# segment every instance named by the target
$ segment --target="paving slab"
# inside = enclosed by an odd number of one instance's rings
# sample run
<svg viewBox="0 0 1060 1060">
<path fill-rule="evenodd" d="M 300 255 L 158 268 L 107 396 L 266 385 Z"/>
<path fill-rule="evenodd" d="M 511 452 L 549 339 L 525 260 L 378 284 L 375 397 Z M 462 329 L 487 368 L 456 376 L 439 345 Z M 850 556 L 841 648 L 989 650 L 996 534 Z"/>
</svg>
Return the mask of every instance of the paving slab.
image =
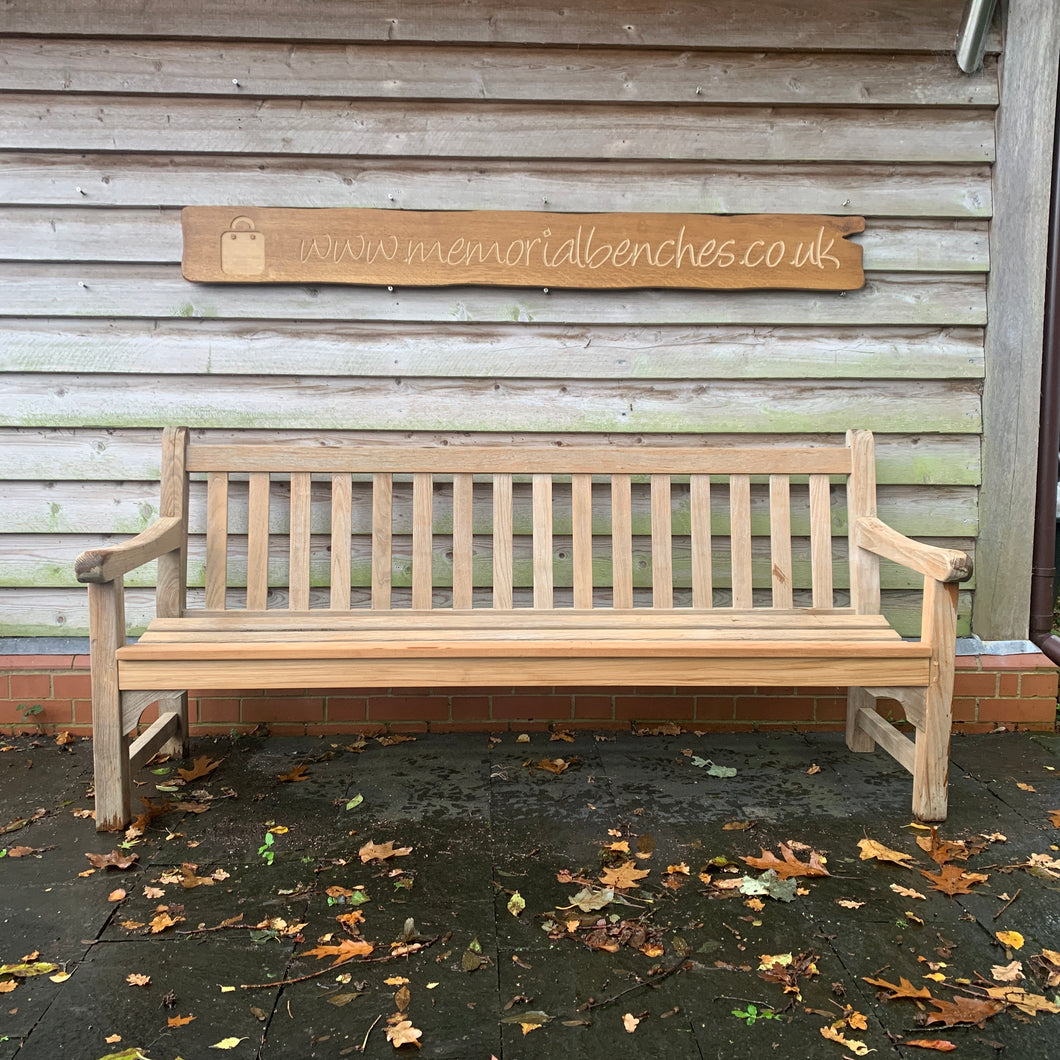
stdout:
<svg viewBox="0 0 1060 1060">
<path fill-rule="evenodd" d="M 187 761 L 154 763 L 138 773 L 136 791 L 161 808 L 138 835 L 100 835 L 72 810 L 89 805 L 90 745 L 17 738 L 0 757 L 0 822 L 27 820 L 0 849 L 29 848 L 21 857 L 0 857 L 0 963 L 36 953 L 72 973 L 69 979 L 27 978 L 0 996 L 0 1057 L 95 1059 L 134 1045 L 152 1060 L 205 1057 L 225 1038 L 239 1039 L 228 1055 L 267 1058 L 405 1055 L 387 1041 L 388 1020 L 400 1011 L 421 1034 L 419 1055 L 454 1060 L 532 1060 L 539 1057 L 841 1057 L 854 1053 L 820 1032 L 857 1011 L 864 1026 L 836 1031 L 887 1057 L 923 1057 L 910 1039 L 950 1039 L 965 1060 L 1060 1058 L 1060 1015 L 1002 1012 L 979 1025 L 926 1023 L 938 1009 L 925 1000 L 890 999 L 865 978 L 909 982 L 944 1000 L 984 990 L 996 966 L 1021 960 L 1026 990 L 1060 1001 L 1036 955 L 1060 948 L 1060 855 L 1050 811 L 1060 809 L 1059 742 L 1050 736 L 1001 734 L 954 739 L 950 819 L 936 832 L 938 839 L 981 841 L 960 868 L 986 876 L 965 894 L 946 895 L 921 873 L 941 868 L 920 844 L 932 835 L 910 816 L 910 777 L 883 753 L 852 755 L 837 734 L 648 735 L 579 733 L 572 744 L 535 732 L 528 743 L 483 734 L 426 736 L 388 747 L 371 740 L 266 738 L 197 741 Z M 829 877 L 798 878 L 790 901 L 744 893 L 764 872 L 743 859 L 787 855 L 823 858 Z M 628 860 L 647 874 L 595 910 L 577 910 L 574 898 Z M 373 945 L 370 953 L 335 966 L 327 948 L 358 937 Z M 137 855 L 128 869 L 88 870 L 87 854 Z M 864 838 L 906 855 L 905 864 L 860 858 Z M 762 969 L 764 955 L 782 961 L 814 963 L 799 976 Z M 358 853 L 368 841 L 410 851 L 364 862 Z M 182 785 L 174 782 L 200 758 L 220 765 Z M 1007 948 L 997 931 L 1020 931 L 1023 948 Z M 162 905 L 176 922 L 151 931 Z M 151 975 L 149 987 L 130 986 L 127 975 Z M 737 772 L 711 777 L 708 762 Z M 196 1017 L 170 1028 L 170 1015 Z"/>
</svg>

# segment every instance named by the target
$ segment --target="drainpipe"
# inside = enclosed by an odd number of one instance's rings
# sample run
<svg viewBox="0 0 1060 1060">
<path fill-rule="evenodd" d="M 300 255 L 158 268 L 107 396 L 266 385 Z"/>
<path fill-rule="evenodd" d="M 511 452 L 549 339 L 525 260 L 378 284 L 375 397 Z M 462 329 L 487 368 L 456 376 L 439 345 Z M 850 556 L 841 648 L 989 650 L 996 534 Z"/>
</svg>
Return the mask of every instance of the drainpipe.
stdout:
<svg viewBox="0 0 1060 1060">
<path fill-rule="evenodd" d="M 1051 194 L 1045 309 L 1035 526 L 1032 557 L 1030 635 L 1042 652 L 1054 662 L 1060 663 L 1060 637 L 1052 633 L 1054 598 L 1058 456 L 1060 449 L 1060 97 L 1058 97 L 1054 128 L 1054 153 Z"/>
</svg>

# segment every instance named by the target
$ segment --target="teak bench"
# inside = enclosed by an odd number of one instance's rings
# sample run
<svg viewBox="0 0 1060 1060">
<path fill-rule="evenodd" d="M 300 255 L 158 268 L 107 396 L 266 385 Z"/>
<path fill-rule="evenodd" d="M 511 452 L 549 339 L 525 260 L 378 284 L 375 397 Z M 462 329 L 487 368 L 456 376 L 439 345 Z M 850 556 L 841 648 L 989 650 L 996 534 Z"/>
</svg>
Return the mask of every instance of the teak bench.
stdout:
<svg viewBox="0 0 1060 1060">
<path fill-rule="evenodd" d="M 868 431 L 849 431 L 845 445 L 774 448 L 475 445 L 199 444 L 185 428 L 167 428 L 163 440 L 160 518 L 130 542 L 81 554 L 75 572 L 89 590 L 97 829 L 120 829 L 130 819 L 130 773 L 159 750 L 182 754 L 187 748 L 187 689 L 566 685 L 747 686 L 836 685 L 849 687 L 847 743 L 856 752 L 879 744 L 913 774 L 913 811 L 924 820 L 945 819 L 958 583 L 972 573 L 967 555 L 913 541 L 877 520 L 873 438 Z M 880 613 L 879 556 L 910 568 L 924 577 L 921 639 L 904 641 Z M 136 644 L 126 644 L 122 576 L 157 558 L 157 614 Z M 875 698 L 898 700 L 916 731 L 914 744 L 875 711 Z M 849 604 L 836 606 L 832 576 L 849 552 Z M 200 510 L 205 476 L 205 515 L 189 539 L 189 488 Z M 158 702 L 159 718 L 129 745 L 144 708 Z M 845 496 L 849 544 L 831 534 Z M 189 608 L 189 541 L 200 590 Z"/>
</svg>

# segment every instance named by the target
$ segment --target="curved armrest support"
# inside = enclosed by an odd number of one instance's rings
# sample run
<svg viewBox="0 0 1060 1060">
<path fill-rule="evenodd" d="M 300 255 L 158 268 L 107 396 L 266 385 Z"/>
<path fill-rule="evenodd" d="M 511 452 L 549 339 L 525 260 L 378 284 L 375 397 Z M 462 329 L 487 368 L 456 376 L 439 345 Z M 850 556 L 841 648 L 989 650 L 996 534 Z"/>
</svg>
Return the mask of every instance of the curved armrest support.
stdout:
<svg viewBox="0 0 1060 1060">
<path fill-rule="evenodd" d="M 854 543 L 858 546 L 940 582 L 961 582 L 971 577 L 973 567 L 971 558 L 963 552 L 929 545 L 916 541 L 896 531 L 875 517 L 861 517 L 856 522 L 854 529 Z"/>
<path fill-rule="evenodd" d="M 122 544 L 83 552 L 75 562 L 75 575 L 81 583 L 104 583 L 121 576 L 152 560 L 180 548 L 184 541 L 184 530 L 181 518 L 173 516 L 159 519 L 144 531 Z"/>
</svg>

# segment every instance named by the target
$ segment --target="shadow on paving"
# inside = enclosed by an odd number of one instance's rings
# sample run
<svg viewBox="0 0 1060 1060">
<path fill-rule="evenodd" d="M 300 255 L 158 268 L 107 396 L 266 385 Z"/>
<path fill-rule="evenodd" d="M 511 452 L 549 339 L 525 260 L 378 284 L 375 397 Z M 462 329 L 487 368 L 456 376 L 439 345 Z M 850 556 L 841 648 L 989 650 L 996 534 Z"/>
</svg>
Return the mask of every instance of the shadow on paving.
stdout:
<svg viewBox="0 0 1060 1060">
<path fill-rule="evenodd" d="M 685 1058 L 854 1056 L 924 1057 L 914 1040 L 950 1041 L 961 1058 L 1060 1059 L 1060 1016 L 1049 1011 L 1060 999 L 1060 833 L 1048 813 L 1060 809 L 1056 739 L 1003 734 L 954 740 L 950 817 L 938 836 L 967 846 L 929 851 L 931 832 L 911 821 L 909 777 L 885 755 L 854 755 L 833 735 L 648 736 L 579 734 L 573 742 L 505 735 L 424 736 L 391 746 L 355 738 L 198 740 L 188 761 L 152 763 L 135 780 L 150 815 L 139 833 L 98 835 L 83 812 L 91 808 L 91 744 L 58 747 L 51 737 L 12 738 L 0 753 L 0 965 L 0 1060 L 133 1058 L 417 1056 L 473 1060 L 635 1056 Z M 830 876 L 773 880 L 741 859 L 784 855 L 804 868 L 823 857 Z M 1006 986 L 1042 998 L 990 1014 L 981 1007 L 1004 967 L 1025 977 Z M 906 856 L 899 862 L 860 858 L 865 838 Z M 908 984 L 920 999 L 894 998 L 865 979 Z M 955 876 L 958 894 L 944 894 L 924 872 Z M 416 1042 L 395 1050 L 387 1030 Z"/>
</svg>

